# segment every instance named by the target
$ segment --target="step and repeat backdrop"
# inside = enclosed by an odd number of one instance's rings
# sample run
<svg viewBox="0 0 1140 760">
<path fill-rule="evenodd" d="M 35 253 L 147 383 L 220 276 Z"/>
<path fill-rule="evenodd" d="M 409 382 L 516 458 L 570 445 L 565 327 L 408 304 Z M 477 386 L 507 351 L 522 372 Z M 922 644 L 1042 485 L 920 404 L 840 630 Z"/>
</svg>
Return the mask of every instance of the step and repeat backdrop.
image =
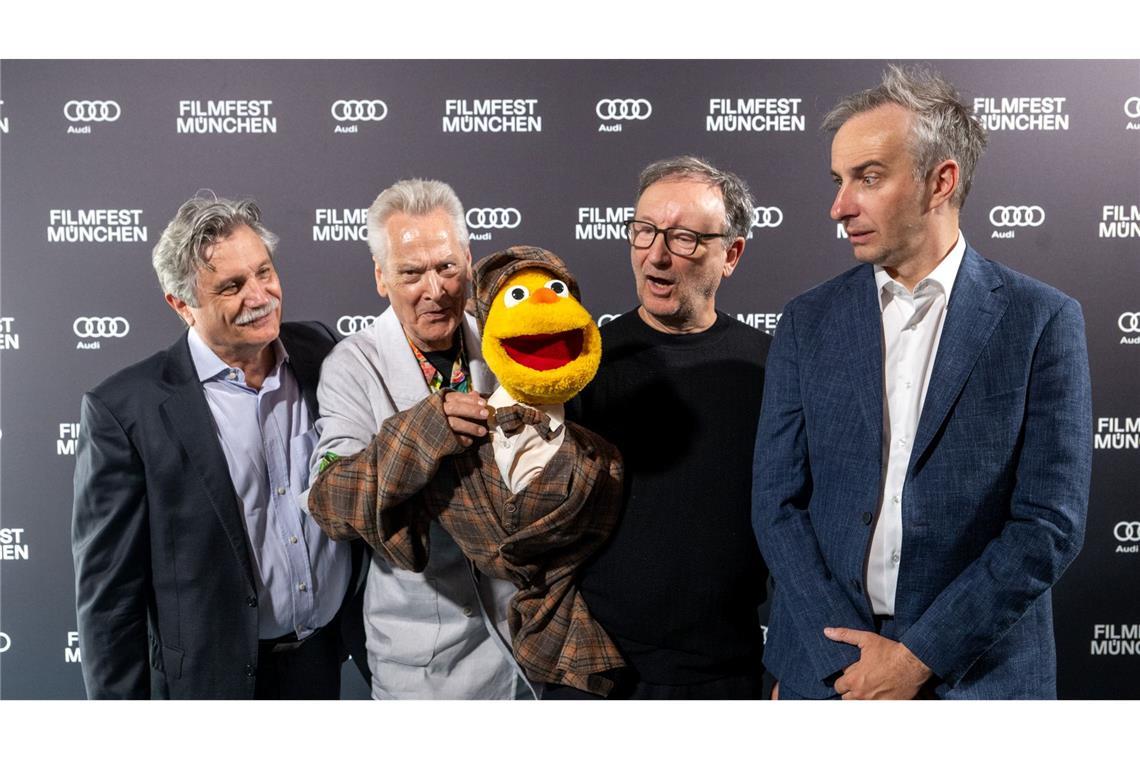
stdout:
<svg viewBox="0 0 1140 760">
<path fill-rule="evenodd" d="M 693 152 L 746 178 L 758 203 L 742 265 L 720 291 L 719 308 L 760 330 L 774 331 L 789 298 L 853 265 L 850 247 L 828 211 L 834 189 L 828 173 L 830 136 L 819 131 L 822 117 L 841 95 L 877 84 L 883 61 L 134 61 L 7 61 L 0 63 L 0 699 L 83 698 L 70 541 L 72 478 L 81 394 L 110 374 L 174 342 L 183 327 L 163 300 L 150 264 L 150 251 L 179 204 L 200 189 L 259 201 L 267 226 L 281 236 L 278 258 L 287 319 L 319 319 L 347 335 L 368 323 L 387 306 L 374 291 L 364 212 L 379 191 L 397 179 L 418 176 L 449 181 L 464 202 L 475 259 L 512 244 L 537 244 L 561 254 L 579 277 L 587 306 L 602 323 L 637 304 L 622 225 L 632 214 L 638 171 L 653 159 Z M 959 88 L 991 135 L 961 221 L 966 239 L 985 256 L 1060 287 L 1084 305 L 1093 378 L 1095 451 L 1087 535 L 1083 551 L 1055 590 L 1060 696 L 1067 698 L 1140 698 L 1140 228 L 1140 63 L 1133 61 L 1001 61 L 934 61 Z"/>
</svg>

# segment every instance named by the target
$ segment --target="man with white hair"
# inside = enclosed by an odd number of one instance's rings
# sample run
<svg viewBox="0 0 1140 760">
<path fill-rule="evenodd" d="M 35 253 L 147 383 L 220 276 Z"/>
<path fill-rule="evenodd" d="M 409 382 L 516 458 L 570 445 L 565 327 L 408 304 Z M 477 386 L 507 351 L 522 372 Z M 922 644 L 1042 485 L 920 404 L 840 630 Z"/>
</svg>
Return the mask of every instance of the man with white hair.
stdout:
<svg viewBox="0 0 1140 760">
<path fill-rule="evenodd" d="M 472 266 L 462 205 L 450 186 L 438 181 L 414 179 L 398 182 L 381 193 L 368 211 L 368 236 L 377 291 L 391 305 L 374 323 L 341 342 L 323 364 L 318 392 L 322 415 L 317 425 L 320 437 L 313 459 L 312 480 L 325 466 L 367 448 L 388 416 L 412 407 L 432 393 L 450 389 L 449 403 L 471 403 L 468 391 L 491 392 L 496 380 L 483 360 L 475 320 L 463 312 Z M 363 610 L 373 698 L 532 699 L 535 693 L 511 654 L 505 616 L 513 584 L 480 576 L 447 533 L 433 522 L 430 535 L 431 555 L 423 574 L 402 570 L 373 554 L 366 584 Z"/>
<path fill-rule="evenodd" d="M 350 587 L 351 549 L 326 538 L 303 509 L 317 408 L 315 392 L 318 369 L 336 339 L 321 323 L 281 323 L 282 290 L 272 259 L 278 237 L 263 226 L 255 202 L 196 196 L 182 205 L 153 250 L 153 263 L 167 302 L 190 327 L 172 347 L 113 375 L 83 397 L 74 483 L 73 541 L 78 621 L 85 684 L 90 698 L 338 699 L 344 648 L 338 621 Z"/>
</svg>

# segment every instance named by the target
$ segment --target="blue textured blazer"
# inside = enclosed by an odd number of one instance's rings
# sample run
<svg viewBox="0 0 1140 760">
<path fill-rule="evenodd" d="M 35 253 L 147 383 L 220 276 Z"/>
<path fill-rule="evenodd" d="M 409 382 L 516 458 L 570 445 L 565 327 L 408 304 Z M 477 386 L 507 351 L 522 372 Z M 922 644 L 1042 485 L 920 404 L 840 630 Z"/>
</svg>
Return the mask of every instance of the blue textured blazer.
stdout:
<svg viewBox="0 0 1140 760">
<path fill-rule="evenodd" d="M 1084 323 L 1079 303 L 1057 290 L 986 259 L 968 246 L 951 295 L 903 489 L 903 534 L 895 610 L 895 636 L 934 672 L 935 693 L 944 698 L 1056 698 L 1056 666 L 1050 589 L 1082 546 L 1090 480 L 1092 436 L 1091 399 Z M 870 602 L 863 585 L 883 475 L 883 349 L 879 303 L 872 265 L 860 265 L 794 299 L 785 309 L 770 352 L 754 459 L 753 526 L 775 582 L 764 664 L 787 687 L 805 697 L 834 697 L 834 677 L 860 656 L 856 647 L 824 638 L 825 625 L 875 631 Z"/>
</svg>

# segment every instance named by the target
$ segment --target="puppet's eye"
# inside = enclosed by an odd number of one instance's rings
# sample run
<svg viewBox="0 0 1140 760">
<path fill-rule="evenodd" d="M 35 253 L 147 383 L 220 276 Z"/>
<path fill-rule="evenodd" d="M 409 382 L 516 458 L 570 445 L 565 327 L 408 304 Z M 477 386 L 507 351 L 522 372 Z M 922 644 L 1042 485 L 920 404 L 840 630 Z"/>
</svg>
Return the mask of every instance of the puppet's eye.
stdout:
<svg viewBox="0 0 1140 760">
<path fill-rule="evenodd" d="M 528 298 L 530 294 L 528 289 L 525 286 L 517 285 L 508 289 L 504 296 L 504 305 L 509 308 L 514 306 L 522 302 Z"/>
<path fill-rule="evenodd" d="M 569 287 L 562 281 L 557 279 L 553 279 L 545 283 L 544 287 L 548 288 L 561 298 L 565 298 L 569 296 Z"/>
</svg>

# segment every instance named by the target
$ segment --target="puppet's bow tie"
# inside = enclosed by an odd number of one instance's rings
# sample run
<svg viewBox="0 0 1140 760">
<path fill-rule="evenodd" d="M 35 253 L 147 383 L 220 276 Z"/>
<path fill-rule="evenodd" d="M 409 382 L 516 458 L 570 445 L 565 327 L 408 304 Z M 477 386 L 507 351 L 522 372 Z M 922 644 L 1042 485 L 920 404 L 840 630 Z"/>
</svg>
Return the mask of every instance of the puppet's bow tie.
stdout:
<svg viewBox="0 0 1140 760">
<path fill-rule="evenodd" d="M 547 441 L 551 441 L 558 435 L 558 431 L 551 429 L 550 418 L 547 414 L 525 405 L 516 404 L 495 409 L 495 422 L 508 438 L 518 433 L 527 425 L 533 426 L 538 434 Z"/>
</svg>

